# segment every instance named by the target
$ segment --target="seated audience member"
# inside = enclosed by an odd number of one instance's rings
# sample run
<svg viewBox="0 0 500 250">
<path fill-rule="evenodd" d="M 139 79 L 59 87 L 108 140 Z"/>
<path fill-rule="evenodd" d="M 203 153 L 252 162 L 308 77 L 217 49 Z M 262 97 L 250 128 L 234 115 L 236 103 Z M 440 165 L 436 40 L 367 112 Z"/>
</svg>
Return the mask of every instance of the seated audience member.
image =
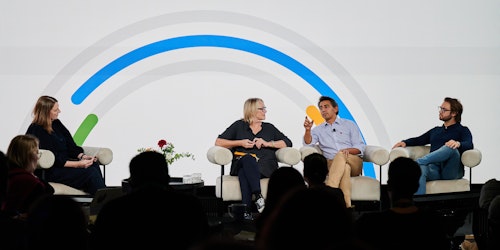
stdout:
<svg viewBox="0 0 500 250">
<path fill-rule="evenodd" d="M 486 181 L 482 187 L 480 193 L 479 202 L 479 206 L 484 209 L 488 209 L 489 208 L 492 201 L 496 196 L 500 195 L 500 181 L 499 181 L 495 179 L 491 179 L 487 181 Z"/>
<path fill-rule="evenodd" d="M 419 187 L 419 181 L 421 173 L 420 167 L 414 160 L 404 157 L 399 157 L 390 163 L 388 173 L 388 178 L 387 185 L 391 204 L 391 208 L 385 211 L 368 213 L 362 214 L 355 223 L 355 230 L 356 236 L 363 242 L 375 249 L 385 249 L 389 250 L 394 249 L 434 249 L 438 250 L 449 249 L 451 243 L 447 236 L 446 232 L 440 219 L 436 214 L 416 206 L 413 202 L 413 195 Z"/>
<path fill-rule="evenodd" d="M 479 212 L 487 216 L 485 224 L 483 218 L 478 215 L 473 217 L 473 228 L 474 241 L 464 240 L 461 244 L 462 249 L 467 250 L 474 250 L 481 249 L 479 250 L 500 249 L 500 181 L 494 179 L 487 180 L 482 187 L 480 192 L 479 203 Z"/>
<path fill-rule="evenodd" d="M 265 221 L 274 210 L 281 200 L 287 193 L 296 188 L 306 188 L 306 186 L 302 174 L 296 169 L 292 167 L 280 167 L 271 174 L 268 184 L 266 199 L 266 205 L 263 210 L 261 214 L 256 218 L 256 237 L 258 237 L 259 232 L 262 226 Z"/>
<path fill-rule="evenodd" d="M 50 185 L 37 177 L 34 173 L 38 165 L 39 154 L 38 139 L 31 135 L 18 135 L 11 140 L 7 153 L 7 157 L 10 162 L 9 163 L 6 192 L 5 198 L 2 204 L 2 210 L 11 214 L 14 215 L 24 216 L 30 206 L 37 198 L 46 194 L 54 194 L 54 189 Z"/>
<path fill-rule="evenodd" d="M 338 198 L 337 194 L 326 188 L 303 188 L 292 191 L 283 199 L 263 225 L 260 237 L 256 241 L 256 245 L 257 249 L 269 250 L 294 249 L 360 249 L 353 244 L 352 229 L 352 218 L 346 207 L 345 202 Z"/>
<path fill-rule="evenodd" d="M 328 174 L 328 167 L 327 160 L 322 154 L 318 153 L 312 153 L 304 158 L 303 163 L 304 167 L 303 168 L 304 178 L 307 183 L 309 187 L 321 187 L 326 186 L 326 178 Z"/>
<path fill-rule="evenodd" d="M 2 249 L 8 250 L 13 249 L 23 249 L 25 238 L 24 239 L 25 225 L 24 220 L 22 220 L 17 217 L 13 217 L 11 212 L 6 212 L 0 209 L 0 234 L 2 237 L 2 244 L 1 242 Z M 4 202 L 6 195 L 7 190 L 8 168 L 8 160 L 4 153 L 0 150 L 0 205 Z"/>
<path fill-rule="evenodd" d="M 325 156 L 319 153 L 312 153 L 304 158 L 303 163 L 303 168 L 304 178 L 309 187 L 315 187 L 326 188 L 337 194 L 339 198 L 345 202 L 345 198 L 343 192 L 340 188 L 336 188 L 326 185 L 326 179 L 329 172 L 328 169 L 328 162 Z M 350 210 L 353 206 L 351 204 Z"/>
<path fill-rule="evenodd" d="M 147 151 L 136 155 L 130 162 L 129 166 L 130 174 L 129 183 L 131 188 L 130 192 L 105 203 L 98 214 L 91 235 L 91 245 L 93 249 L 155 249 L 159 248 L 172 249 L 187 249 L 197 244 L 208 236 L 209 230 L 208 222 L 205 211 L 199 199 L 192 195 L 175 191 L 169 184 L 170 178 L 168 171 L 168 165 L 163 155 L 157 152 Z"/>
<path fill-rule="evenodd" d="M 55 195 L 46 195 L 39 198 L 30 208 L 27 215 L 27 249 L 40 249 L 63 250 L 67 249 L 78 250 L 87 250 L 89 246 L 89 233 L 87 229 L 88 221 L 85 213 L 79 203 L 69 196 Z"/>
<path fill-rule="evenodd" d="M 500 195 L 497 195 L 492 201 L 489 207 L 488 212 L 488 236 L 487 243 L 488 245 L 486 249 L 500 249 Z"/>
<path fill-rule="evenodd" d="M 0 153 L 0 204 L 4 204 L 3 203 L 5 199 L 7 190 L 8 170 L 8 162 L 7 158 L 3 152 L 1 150 Z M 0 211 L 2 211 L 1 208 Z"/>
</svg>

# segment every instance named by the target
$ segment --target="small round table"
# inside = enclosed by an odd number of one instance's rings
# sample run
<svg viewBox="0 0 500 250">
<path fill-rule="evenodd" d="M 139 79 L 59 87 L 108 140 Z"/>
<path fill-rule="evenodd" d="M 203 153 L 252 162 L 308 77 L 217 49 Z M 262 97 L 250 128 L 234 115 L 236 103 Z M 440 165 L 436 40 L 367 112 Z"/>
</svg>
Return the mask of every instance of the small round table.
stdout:
<svg viewBox="0 0 500 250">
<path fill-rule="evenodd" d="M 183 183 L 182 178 L 180 177 L 171 177 L 169 184 L 173 189 L 181 191 L 191 191 L 193 195 L 196 195 L 197 193 L 197 189 L 204 187 L 204 181 L 199 182 L 195 183 Z"/>
</svg>

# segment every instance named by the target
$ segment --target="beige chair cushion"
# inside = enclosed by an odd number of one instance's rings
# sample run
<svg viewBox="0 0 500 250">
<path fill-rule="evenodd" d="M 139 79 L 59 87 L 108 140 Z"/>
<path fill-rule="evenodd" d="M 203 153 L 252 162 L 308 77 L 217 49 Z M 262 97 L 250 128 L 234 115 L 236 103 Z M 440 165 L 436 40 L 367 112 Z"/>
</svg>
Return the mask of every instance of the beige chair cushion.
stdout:
<svg viewBox="0 0 500 250">
<path fill-rule="evenodd" d="M 370 177 L 364 176 L 358 176 L 354 177 L 351 177 L 351 182 L 352 186 L 351 191 L 351 201 L 380 201 L 380 182 L 376 179 Z"/>
<path fill-rule="evenodd" d="M 222 191 L 223 197 L 221 197 L 221 176 L 217 177 L 216 182 L 215 190 L 217 198 L 222 198 L 223 201 L 241 201 L 242 198 L 239 181 L 237 176 L 223 175 L 223 187 Z M 262 195 L 266 198 L 268 184 L 269 178 L 264 178 L 260 180 L 261 185 L 261 189 Z"/>
<path fill-rule="evenodd" d="M 55 191 L 54 194 L 57 195 L 90 195 L 87 193 L 82 191 L 66 185 L 64 184 L 52 182 L 49 182 L 49 184 L 53 187 Z"/>
<path fill-rule="evenodd" d="M 470 187 L 469 182 L 467 179 L 463 179 L 451 180 L 442 180 L 430 181 L 426 182 L 426 194 L 446 193 L 470 191 Z"/>
<path fill-rule="evenodd" d="M 217 198 L 222 198 L 223 201 L 240 201 L 242 200 L 240 187 L 238 177 L 236 176 L 224 175 L 222 180 L 223 184 L 223 188 L 222 191 L 223 197 L 221 197 L 221 176 L 217 176 L 215 190 Z M 229 165 L 233 159 L 233 155 L 229 149 L 219 146 L 212 146 L 207 152 L 207 159 L 212 163 L 221 166 Z M 277 150 L 276 155 L 278 162 L 291 166 L 295 165 L 301 161 L 301 154 L 298 149 L 290 147 L 286 147 Z M 269 178 L 261 179 L 261 189 L 262 195 L 266 198 L 268 182 Z"/>
</svg>

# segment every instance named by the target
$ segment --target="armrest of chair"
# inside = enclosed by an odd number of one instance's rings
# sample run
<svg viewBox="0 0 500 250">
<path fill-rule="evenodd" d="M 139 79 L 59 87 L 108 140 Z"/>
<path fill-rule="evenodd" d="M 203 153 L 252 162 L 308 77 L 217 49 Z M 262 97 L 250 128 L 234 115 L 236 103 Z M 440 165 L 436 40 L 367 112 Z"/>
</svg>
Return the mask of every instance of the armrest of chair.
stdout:
<svg viewBox="0 0 500 250">
<path fill-rule="evenodd" d="M 233 157 L 232 153 L 229 149 L 219 146 L 212 146 L 207 152 L 207 159 L 212 163 L 218 165 L 226 165 L 232 162 Z M 298 150 L 291 147 L 285 147 L 287 148 L 282 148 L 276 151 L 276 156 L 278 161 L 290 165 L 294 165 L 300 162 L 300 153 Z"/>
<path fill-rule="evenodd" d="M 321 150 L 316 146 L 302 146 L 299 151 L 301 155 L 301 160 L 303 161 L 305 157 L 313 153 L 318 153 L 322 154 Z"/>
<path fill-rule="evenodd" d="M 286 148 L 281 148 L 276 151 L 275 153 L 278 161 L 282 163 L 284 163 L 291 166 L 298 164 L 301 160 L 301 155 L 300 151 L 292 147 L 284 147 Z"/>
<path fill-rule="evenodd" d="M 400 147 L 392 149 L 390 153 L 390 161 L 392 161 L 398 157 L 402 156 L 404 157 L 408 157 L 415 160 L 424 155 L 429 153 L 430 149 L 430 146 L 409 146 L 404 148 Z M 477 166 L 481 162 L 482 156 L 481 151 L 477 149 L 471 149 L 464 152 L 461 157 L 461 160 L 464 166 L 471 168 Z"/>
<path fill-rule="evenodd" d="M 226 148 L 219 146 L 212 146 L 207 152 L 207 159 L 212 163 L 218 165 L 226 165 L 232 162 L 233 156 L 230 150 Z"/>
<path fill-rule="evenodd" d="M 111 149 L 103 147 L 85 146 L 81 146 L 84 150 L 84 154 L 89 155 L 93 155 L 97 156 L 99 164 L 102 165 L 107 165 L 111 163 L 113 159 L 113 153 Z"/>
<path fill-rule="evenodd" d="M 39 149 L 40 154 L 41 154 L 39 159 L 38 162 L 38 167 L 40 168 L 47 169 L 52 167 L 54 163 L 55 159 L 55 155 L 49 150 L 41 149 Z"/>
<path fill-rule="evenodd" d="M 480 150 L 476 149 L 469 149 L 471 150 L 467 150 L 462 154 L 461 159 L 462 162 L 464 166 L 466 166 L 470 168 L 472 168 L 476 166 L 480 163 L 482 159 L 482 155 Z"/>
<path fill-rule="evenodd" d="M 389 157 L 390 161 L 392 161 L 397 158 L 400 157 L 408 157 L 415 160 L 416 159 L 430 152 L 430 146 L 408 146 L 406 147 L 398 147 L 391 150 Z"/>
<path fill-rule="evenodd" d="M 367 162 L 371 162 L 376 164 L 380 166 L 385 165 L 389 160 L 389 151 L 384 148 L 380 146 L 370 145 L 366 145 L 365 150 L 363 156 L 363 161 Z"/>
</svg>

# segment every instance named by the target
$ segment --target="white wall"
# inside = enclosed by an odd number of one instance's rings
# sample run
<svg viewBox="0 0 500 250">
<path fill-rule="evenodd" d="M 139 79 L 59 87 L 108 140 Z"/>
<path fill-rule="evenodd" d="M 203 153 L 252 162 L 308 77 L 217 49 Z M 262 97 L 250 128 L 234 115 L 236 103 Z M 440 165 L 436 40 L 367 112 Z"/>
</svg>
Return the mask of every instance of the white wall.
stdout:
<svg viewBox="0 0 500 250">
<path fill-rule="evenodd" d="M 111 147 L 114 152 L 114 160 L 107 170 L 107 185 L 120 185 L 121 179 L 128 177 L 128 163 L 140 147 L 154 147 L 159 139 L 171 140 L 178 150 L 195 153 L 196 160 L 182 159 L 170 167 L 172 177 L 201 171 L 206 185 L 213 185 L 220 169 L 206 160 L 206 151 L 229 124 L 242 116 L 243 101 L 250 97 L 262 97 L 268 109 L 267 119 L 289 136 L 297 148 L 301 146 L 302 126 L 306 106 L 315 105 L 320 94 L 309 81 L 300 77 L 296 70 L 286 68 L 284 61 L 272 61 L 273 54 L 260 55 L 221 47 L 190 47 L 168 51 L 139 60 L 108 78 L 80 104 L 72 101 L 72 96 L 91 76 L 116 59 L 140 47 L 166 39 L 197 35 L 210 35 L 234 37 L 262 44 L 289 56 L 317 75 L 347 108 L 341 111 L 341 116 L 353 115 L 368 144 L 380 145 L 389 149 L 399 140 L 418 135 L 439 124 L 437 107 L 446 95 L 460 99 L 464 105 L 463 123 L 472 130 L 475 146 L 483 152 L 483 161 L 473 172 L 473 183 L 482 183 L 491 178 L 500 178 L 495 157 L 500 139 L 498 113 L 500 101 L 500 31 L 499 1 L 372 1 L 366 0 L 344 1 L 250 1 L 195 0 L 178 3 L 171 1 L 102 1 L 90 0 L 85 2 L 67 1 L 3 1 L 0 10 L 0 89 L 0 106 L 4 109 L 0 139 L 0 150 L 5 152 L 12 137 L 24 133 L 31 120 L 31 110 L 38 96 L 46 94 L 59 98 L 62 112 L 60 118 L 72 132 L 76 131 L 88 114 L 97 114 L 99 121 L 86 140 L 84 144 Z"/>
</svg>

